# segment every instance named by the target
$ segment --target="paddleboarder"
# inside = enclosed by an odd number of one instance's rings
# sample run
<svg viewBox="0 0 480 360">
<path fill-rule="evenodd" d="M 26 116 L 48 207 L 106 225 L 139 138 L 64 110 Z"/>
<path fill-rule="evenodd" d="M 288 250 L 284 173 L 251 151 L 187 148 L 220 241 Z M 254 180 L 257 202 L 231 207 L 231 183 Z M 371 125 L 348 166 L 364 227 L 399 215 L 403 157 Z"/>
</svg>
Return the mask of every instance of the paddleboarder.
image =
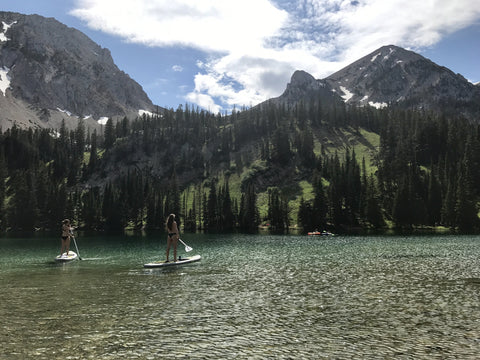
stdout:
<svg viewBox="0 0 480 360">
<path fill-rule="evenodd" d="M 177 244 L 179 237 L 179 233 L 176 221 L 175 220 L 175 216 L 174 214 L 170 214 L 167 219 L 166 222 L 166 229 L 168 234 L 167 237 L 166 260 L 167 263 L 169 260 L 169 253 L 171 245 L 173 245 L 174 257 L 174 263 L 177 259 Z"/>
<path fill-rule="evenodd" d="M 70 220 L 65 218 L 62 222 L 61 246 L 61 250 L 60 255 L 64 254 L 65 252 L 68 256 L 70 244 L 70 237 L 72 229 L 70 224 Z"/>
</svg>

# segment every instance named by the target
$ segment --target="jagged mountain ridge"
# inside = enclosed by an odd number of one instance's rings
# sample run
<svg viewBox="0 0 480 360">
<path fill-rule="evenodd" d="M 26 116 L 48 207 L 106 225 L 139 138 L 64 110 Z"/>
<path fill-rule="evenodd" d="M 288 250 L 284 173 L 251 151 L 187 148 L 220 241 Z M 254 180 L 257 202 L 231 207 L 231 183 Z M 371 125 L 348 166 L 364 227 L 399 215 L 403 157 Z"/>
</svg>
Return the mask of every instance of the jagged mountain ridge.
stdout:
<svg viewBox="0 0 480 360">
<path fill-rule="evenodd" d="M 393 45 L 384 46 L 324 79 L 319 80 L 304 71 L 295 71 L 285 91 L 280 97 L 272 99 L 277 103 L 293 104 L 307 98 L 321 98 L 328 101 L 332 101 L 332 92 L 347 104 L 357 106 L 364 106 L 368 105 L 378 108 L 392 105 L 407 108 L 424 109 L 455 114 L 461 114 L 471 120 L 480 120 L 480 87 L 471 83 L 459 74 L 455 74 L 447 68 L 440 66 L 418 54 Z"/>
<path fill-rule="evenodd" d="M 138 83 L 133 80 L 115 65 L 109 50 L 101 47 L 81 32 L 65 25 L 52 18 L 47 18 L 37 15 L 26 15 L 8 12 L 0 12 L 0 74 L 2 86 L 0 93 L 0 105 L 2 109 L 0 123 L 4 129 L 10 127 L 14 121 L 21 125 L 23 120 L 28 125 L 54 128 L 58 118 L 86 118 L 93 122 L 103 117 L 129 116 L 137 115 L 139 110 L 153 111 L 154 107 L 151 101 Z"/>
<path fill-rule="evenodd" d="M 73 128 L 79 118 L 85 118 L 94 125 L 100 117 L 135 117 L 140 109 L 154 111 L 154 106 L 139 84 L 116 67 L 108 49 L 103 49 L 78 30 L 66 26 L 52 18 L 7 12 L 0 12 L 0 110 L 0 128 L 5 129 L 16 123 L 22 126 L 58 127 L 62 119 L 66 118 Z M 369 105 L 379 108 L 390 104 L 407 108 L 421 108 L 460 114 L 475 120 L 480 119 L 480 86 L 472 84 L 461 76 L 415 53 L 392 45 L 384 46 L 324 79 L 319 80 L 304 71 L 296 71 L 281 97 L 267 100 L 279 104 L 284 103 L 291 105 L 301 100 L 306 101 L 313 98 L 320 98 L 325 102 L 344 102 L 350 105 L 362 106 Z"/>
</svg>

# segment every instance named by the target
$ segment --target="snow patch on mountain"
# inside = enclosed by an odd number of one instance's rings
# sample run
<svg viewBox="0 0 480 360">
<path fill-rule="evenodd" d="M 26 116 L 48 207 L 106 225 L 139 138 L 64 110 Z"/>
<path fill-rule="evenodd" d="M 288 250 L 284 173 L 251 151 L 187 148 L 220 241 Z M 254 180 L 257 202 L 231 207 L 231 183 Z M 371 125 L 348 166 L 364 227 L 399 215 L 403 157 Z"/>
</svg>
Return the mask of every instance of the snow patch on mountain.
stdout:
<svg viewBox="0 0 480 360">
<path fill-rule="evenodd" d="M 388 105 L 388 104 L 384 102 L 382 103 L 374 102 L 370 101 L 368 104 L 373 107 L 378 108 L 376 109 L 381 109 L 387 107 Z"/>
<path fill-rule="evenodd" d="M 138 110 L 138 114 L 139 116 L 143 116 L 144 114 L 148 116 L 153 117 L 154 114 L 152 114 L 154 113 L 146 110 L 139 109 L 141 110 Z"/>
<path fill-rule="evenodd" d="M 378 56 L 381 56 L 381 53 L 379 53 L 375 55 L 371 58 L 371 62 L 374 62 Z"/>
<path fill-rule="evenodd" d="M 349 91 L 349 90 L 342 86 L 340 86 L 341 91 L 345 94 L 341 96 L 343 98 L 345 102 L 348 102 L 354 95 L 355 94 Z"/>
<path fill-rule="evenodd" d="M 395 50 L 391 48 L 389 48 L 389 54 L 385 55 L 384 57 L 384 61 L 387 61 L 389 58 L 391 54 L 395 52 Z"/>
<path fill-rule="evenodd" d="M 101 117 L 98 121 L 97 119 L 97 123 L 101 125 L 106 125 L 107 122 L 109 118 L 107 117 Z"/>
<path fill-rule="evenodd" d="M 109 119 L 109 117 L 100 117 L 96 122 L 100 125 L 106 125 L 106 124 Z M 94 117 L 91 115 L 87 115 L 83 117 L 83 120 L 93 119 L 94 121 Z"/>
<path fill-rule="evenodd" d="M 69 116 L 72 116 L 72 113 L 67 110 L 64 110 L 57 107 L 57 110 L 60 112 L 64 113 Z"/>
<path fill-rule="evenodd" d="M 6 33 L 10 27 L 16 23 L 18 22 L 16 21 L 15 21 L 10 24 L 8 24 L 2 21 L 3 27 L 3 32 L 0 33 L 0 42 L 5 42 L 9 40 L 11 40 L 10 39 L 6 37 Z"/>
<path fill-rule="evenodd" d="M 1 69 L 0 67 L 0 90 L 3 94 L 4 96 L 6 95 L 6 91 L 10 86 L 10 78 L 8 75 L 8 73 L 10 69 L 6 67 L 2 67 Z"/>
</svg>

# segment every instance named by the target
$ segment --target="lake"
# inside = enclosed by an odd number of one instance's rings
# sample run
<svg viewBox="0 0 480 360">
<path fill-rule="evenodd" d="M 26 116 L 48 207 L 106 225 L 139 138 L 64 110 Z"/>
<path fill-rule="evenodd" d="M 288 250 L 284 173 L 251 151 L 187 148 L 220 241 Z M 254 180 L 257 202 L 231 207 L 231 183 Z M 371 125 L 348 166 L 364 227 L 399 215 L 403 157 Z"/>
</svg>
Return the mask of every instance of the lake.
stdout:
<svg viewBox="0 0 480 360">
<path fill-rule="evenodd" d="M 194 249 L 188 254 L 201 254 L 202 261 L 172 269 L 143 269 L 143 263 L 164 258 L 166 237 L 125 236 L 121 237 L 76 237 L 82 260 L 66 264 L 56 264 L 53 260 L 60 248 L 60 238 L 0 238 L 0 359 L 286 359 L 381 359 L 388 358 L 411 359 L 475 359 L 480 352 L 480 237 L 447 235 L 427 236 L 358 236 L 319 237 L 228 234 L 224 235 L 186 234 L 181 238 Z M 186 256 L 183 246 L 179 244 L 179 255 Z"/>
</svg>

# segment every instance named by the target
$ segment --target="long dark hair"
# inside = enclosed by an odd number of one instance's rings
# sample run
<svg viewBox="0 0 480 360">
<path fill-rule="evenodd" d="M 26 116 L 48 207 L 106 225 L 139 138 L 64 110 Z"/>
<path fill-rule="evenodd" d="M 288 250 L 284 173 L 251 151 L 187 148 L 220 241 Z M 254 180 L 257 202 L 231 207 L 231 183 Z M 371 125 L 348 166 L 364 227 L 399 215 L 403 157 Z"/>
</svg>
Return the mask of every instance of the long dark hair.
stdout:
<svg viewBox="0 0 480 360">
<path fill-rule="evenodd" d="M 174 214 L 170 214 L 167 219 L 166 225 L 168 230 L 172 230 L 172 226 L 175 219 L 175 215 Z"/>
</svg>

